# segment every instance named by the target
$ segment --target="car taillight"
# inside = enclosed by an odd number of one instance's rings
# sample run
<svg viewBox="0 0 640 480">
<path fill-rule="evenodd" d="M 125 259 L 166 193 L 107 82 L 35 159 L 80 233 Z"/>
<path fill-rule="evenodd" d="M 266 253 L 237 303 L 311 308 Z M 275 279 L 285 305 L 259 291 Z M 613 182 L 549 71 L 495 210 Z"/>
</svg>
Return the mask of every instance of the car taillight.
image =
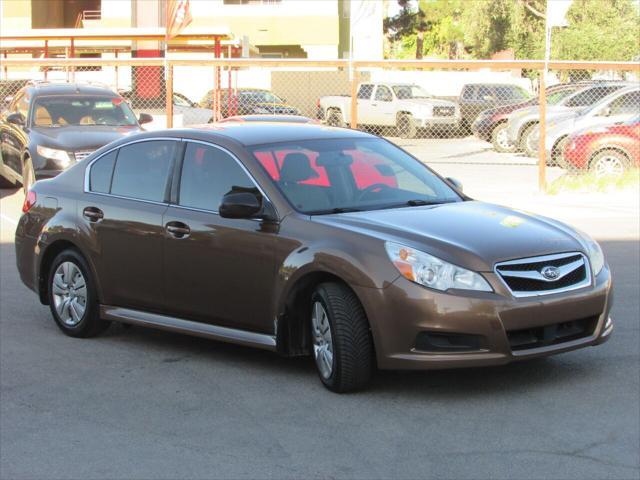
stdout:
<svg viewBox="0 0 640 480">
<path fill-rule="evenodd" d="M 31 190 L 29 190 L 26 195 L 25 198 L 22 209 L 22 213 L 26 213 L 35 205 L 37 197 L 35 192 Z"/>
<path fill-rule="evenodd" d="M 319 107 L 320 109 L 320 99 L 317 99 L 316 105 L 318 109 Z"/>
</svg>

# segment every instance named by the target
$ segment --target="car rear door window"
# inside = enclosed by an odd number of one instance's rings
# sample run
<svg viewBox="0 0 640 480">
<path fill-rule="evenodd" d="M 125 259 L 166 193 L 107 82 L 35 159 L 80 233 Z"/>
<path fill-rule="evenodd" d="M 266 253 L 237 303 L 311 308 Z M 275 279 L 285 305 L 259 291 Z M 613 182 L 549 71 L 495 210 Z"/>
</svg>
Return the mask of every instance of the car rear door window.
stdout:
<svg viewBox="0 0 640 480">
<path fill-rule="evenodd" d="M 175 152 L 176 142 L 169 140 L 153 140 L 120 147 L 115 166 L 110 194 L 137 199 L 160 202 L 164 202 L 168 179 Z"/>
<path fill-rule="evenodd" d="M 197 143 L 189 142 L 185 151 L 179 187 L 179 199 L 178 204 L 182 206 L 213 211 L 218 211 L 223 196 L 235 187 L 246 188 L 255 188 L 255 184 L 238 162 L 229 154 L 218 148 L 211 146 Z"/>
<path fill-rule="evenodd" d="M 110 191 L 112 176 L 117 154 L 117 149 L 96 160 L 91 167 L 90 174 L 90 180 L 89 185 L 90 191 L 100 193 L 109 193 Z"/>
<path fill-rule="evenodd" d="M 622 95 L 611 102 L 610 110 L 610 114 L 615 115 L 634 114 L 640 111 L 640 91 L 635 91 Z"/>
</svg>

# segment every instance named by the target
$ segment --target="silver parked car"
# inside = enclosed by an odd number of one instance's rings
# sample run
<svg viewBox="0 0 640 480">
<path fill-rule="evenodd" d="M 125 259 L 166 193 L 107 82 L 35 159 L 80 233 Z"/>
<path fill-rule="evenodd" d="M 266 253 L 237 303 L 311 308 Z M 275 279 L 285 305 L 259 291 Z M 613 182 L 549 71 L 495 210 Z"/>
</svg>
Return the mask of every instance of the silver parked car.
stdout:
<svg viewBox="0 0 640 480">
<path fill-rule="evenodd" d="M 636 84 L 635 86 L 627 86 L 612 93 L 590 107 L 581 110 L 574 116 L 557 119 L 547 123 L 545 143 L 547 158 L 561 166 L 565 166 L 562 157 L 562 153 L 570 135 L 578 130 L 608 125 L 620 124 L 630 120 L 637 115 L 640 110 L 640 86 Z M 539 139 L 539 125 L 533 133 L 534 139 Z"/>
<path fill-rule="evenodd" d="M 594 104 L 611 93 L 625 86 L 622 82 L 605 82 L 601 83 L 591 83 L 585 84 L 577 83 L 575 89 L 561 90 L 547 97 L 546 118 L 547 122 L 577 115 L 580 110 Z M 540 119 L 539 106 L 535 105 L 516 110 L 510 114 L 507 121 L 507 133 L 509 141 L 518 146 L 520 150 L 529 156 L 535 156 L 538 148 L 536 140 L 532 135 Z"/>
</svg>

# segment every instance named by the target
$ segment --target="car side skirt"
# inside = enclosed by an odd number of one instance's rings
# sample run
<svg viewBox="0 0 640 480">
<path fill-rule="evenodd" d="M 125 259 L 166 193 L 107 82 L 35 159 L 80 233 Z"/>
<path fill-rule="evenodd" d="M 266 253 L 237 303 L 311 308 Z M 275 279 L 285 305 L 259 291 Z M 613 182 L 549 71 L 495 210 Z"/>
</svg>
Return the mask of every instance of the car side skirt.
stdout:
<svg viewBox="0 0 640 480">
<path fill-rule="evenodd" d="M 169 316 L 135 310 L 114 306 L 100 305 L 100 314 L 103 319 L 121 322 L 195 336 L 242 345 L 273 351 L 276 351 L 276 338 L 271 335 L 224 327 L 177 318 Z"/>
</svg>

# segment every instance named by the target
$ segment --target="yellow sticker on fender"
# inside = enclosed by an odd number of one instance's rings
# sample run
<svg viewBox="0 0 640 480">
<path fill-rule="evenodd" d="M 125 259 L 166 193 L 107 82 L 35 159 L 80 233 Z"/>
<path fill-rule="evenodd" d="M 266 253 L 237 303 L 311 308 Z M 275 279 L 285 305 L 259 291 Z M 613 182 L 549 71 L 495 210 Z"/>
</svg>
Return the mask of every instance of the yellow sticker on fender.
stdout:
<svg viewBox="0 0 640 480">
<path fill-rule="evenodd" d="M 513 228 L 517 227 L 526 221 L 523 218 L 515 216 L 507 216 L 499 223 L 503 226 Z"/>
</svg>

